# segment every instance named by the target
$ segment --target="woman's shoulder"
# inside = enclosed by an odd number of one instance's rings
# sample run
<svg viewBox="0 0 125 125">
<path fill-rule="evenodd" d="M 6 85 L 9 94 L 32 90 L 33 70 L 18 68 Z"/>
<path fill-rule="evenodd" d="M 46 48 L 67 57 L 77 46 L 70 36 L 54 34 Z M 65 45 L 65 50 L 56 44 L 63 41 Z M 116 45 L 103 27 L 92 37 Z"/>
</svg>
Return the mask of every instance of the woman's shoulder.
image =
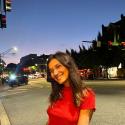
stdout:
<svg viewBox="0 0 125 125">
<path fill-rule="evenodd" d="M 83 95 L 85 98 L 89 96 L 95 96 L 95 92 L 92 88 L 88 87 L 84 88 L 86 89 L 83 89 L 82 93 L 83 91 Z"/>
<path fill-rule="evenodd" d="M 91 88 L 85 88 L 83 91 L 83 95 L 84 95 L 82 100 L 81 103 L 81 107 L 80 105 L 81 109 L 94 109 L 95 111 L 95 93 L 93 89 Z"/>
<path fill-rule="evenodd" d="M 88 94 L 90 94 L 95 95 L 95 91 L 91 88 L 87 88 L 88 92 Z"/>
</svg>

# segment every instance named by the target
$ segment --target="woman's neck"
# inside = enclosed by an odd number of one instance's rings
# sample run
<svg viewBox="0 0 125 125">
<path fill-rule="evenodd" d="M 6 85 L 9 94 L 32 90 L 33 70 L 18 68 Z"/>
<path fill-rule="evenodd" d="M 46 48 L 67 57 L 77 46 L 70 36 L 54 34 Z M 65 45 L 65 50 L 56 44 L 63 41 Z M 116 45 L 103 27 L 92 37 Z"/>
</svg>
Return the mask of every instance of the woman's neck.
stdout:
<svg viewBox="0 0 125 125">
<path fill-rule="evenodd" d="M 70 81 L 68 79 L 66 82 L 65 80 L 64 87 L 70 87 Z"/>
</svg>

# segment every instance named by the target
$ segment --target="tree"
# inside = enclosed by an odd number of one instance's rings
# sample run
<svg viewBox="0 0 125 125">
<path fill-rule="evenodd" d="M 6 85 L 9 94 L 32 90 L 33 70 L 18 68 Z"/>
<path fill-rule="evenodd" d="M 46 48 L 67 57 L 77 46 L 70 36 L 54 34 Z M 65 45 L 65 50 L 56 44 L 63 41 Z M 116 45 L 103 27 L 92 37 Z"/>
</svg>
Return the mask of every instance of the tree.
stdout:
<svg viewBox="0 0 125 125">
<path fill-rule="evenodd" d="M 10 72 L 15 72 L 17 66 L 18 65 L 14 63 L 10 63 L 6 66 L 6 70 Z"/>
</svg>

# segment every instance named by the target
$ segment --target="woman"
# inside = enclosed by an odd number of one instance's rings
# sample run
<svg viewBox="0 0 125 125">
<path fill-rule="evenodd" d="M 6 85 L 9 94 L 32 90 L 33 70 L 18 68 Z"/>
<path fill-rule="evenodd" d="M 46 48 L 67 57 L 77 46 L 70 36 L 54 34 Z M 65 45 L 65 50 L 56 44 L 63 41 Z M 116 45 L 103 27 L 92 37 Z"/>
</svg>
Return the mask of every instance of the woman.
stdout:
<svg viewBox="0 0 125 125">
<path fill-rule="evenodd" d="M 90 121 L 92 117 L 93 112 L 95 109 L 95 95 L 93 91 L 89 88 L 87 88 L 80 78 L 77 67 L 72 57 L 69 55 L 65 53 L 61 52 L 57 52 L 49 57 L 47 65 L 48 71 L 48 76 L 50 76 L 50 80 L 52 88 L 52 91 L 50 95 L 50 104 L 47 110 L 47 111 L 49 118 L 47 124 L 48 125 L 89 125 Z"/>
</svg>

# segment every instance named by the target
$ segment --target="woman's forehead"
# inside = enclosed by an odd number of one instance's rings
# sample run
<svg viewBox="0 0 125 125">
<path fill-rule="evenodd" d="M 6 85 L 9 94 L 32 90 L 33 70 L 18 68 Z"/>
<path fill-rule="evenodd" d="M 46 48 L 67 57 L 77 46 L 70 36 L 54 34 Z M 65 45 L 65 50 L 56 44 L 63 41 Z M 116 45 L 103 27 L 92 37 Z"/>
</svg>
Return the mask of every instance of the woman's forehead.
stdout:
<svg viewBox="0 0 125 125">
<path fill-rule="evenodd" d="M 54 58 L 49 62 L 48 66 L 51 67 L 52 67 L 58 64 L 62 64 L 55 58 Z"/>
</svg>

